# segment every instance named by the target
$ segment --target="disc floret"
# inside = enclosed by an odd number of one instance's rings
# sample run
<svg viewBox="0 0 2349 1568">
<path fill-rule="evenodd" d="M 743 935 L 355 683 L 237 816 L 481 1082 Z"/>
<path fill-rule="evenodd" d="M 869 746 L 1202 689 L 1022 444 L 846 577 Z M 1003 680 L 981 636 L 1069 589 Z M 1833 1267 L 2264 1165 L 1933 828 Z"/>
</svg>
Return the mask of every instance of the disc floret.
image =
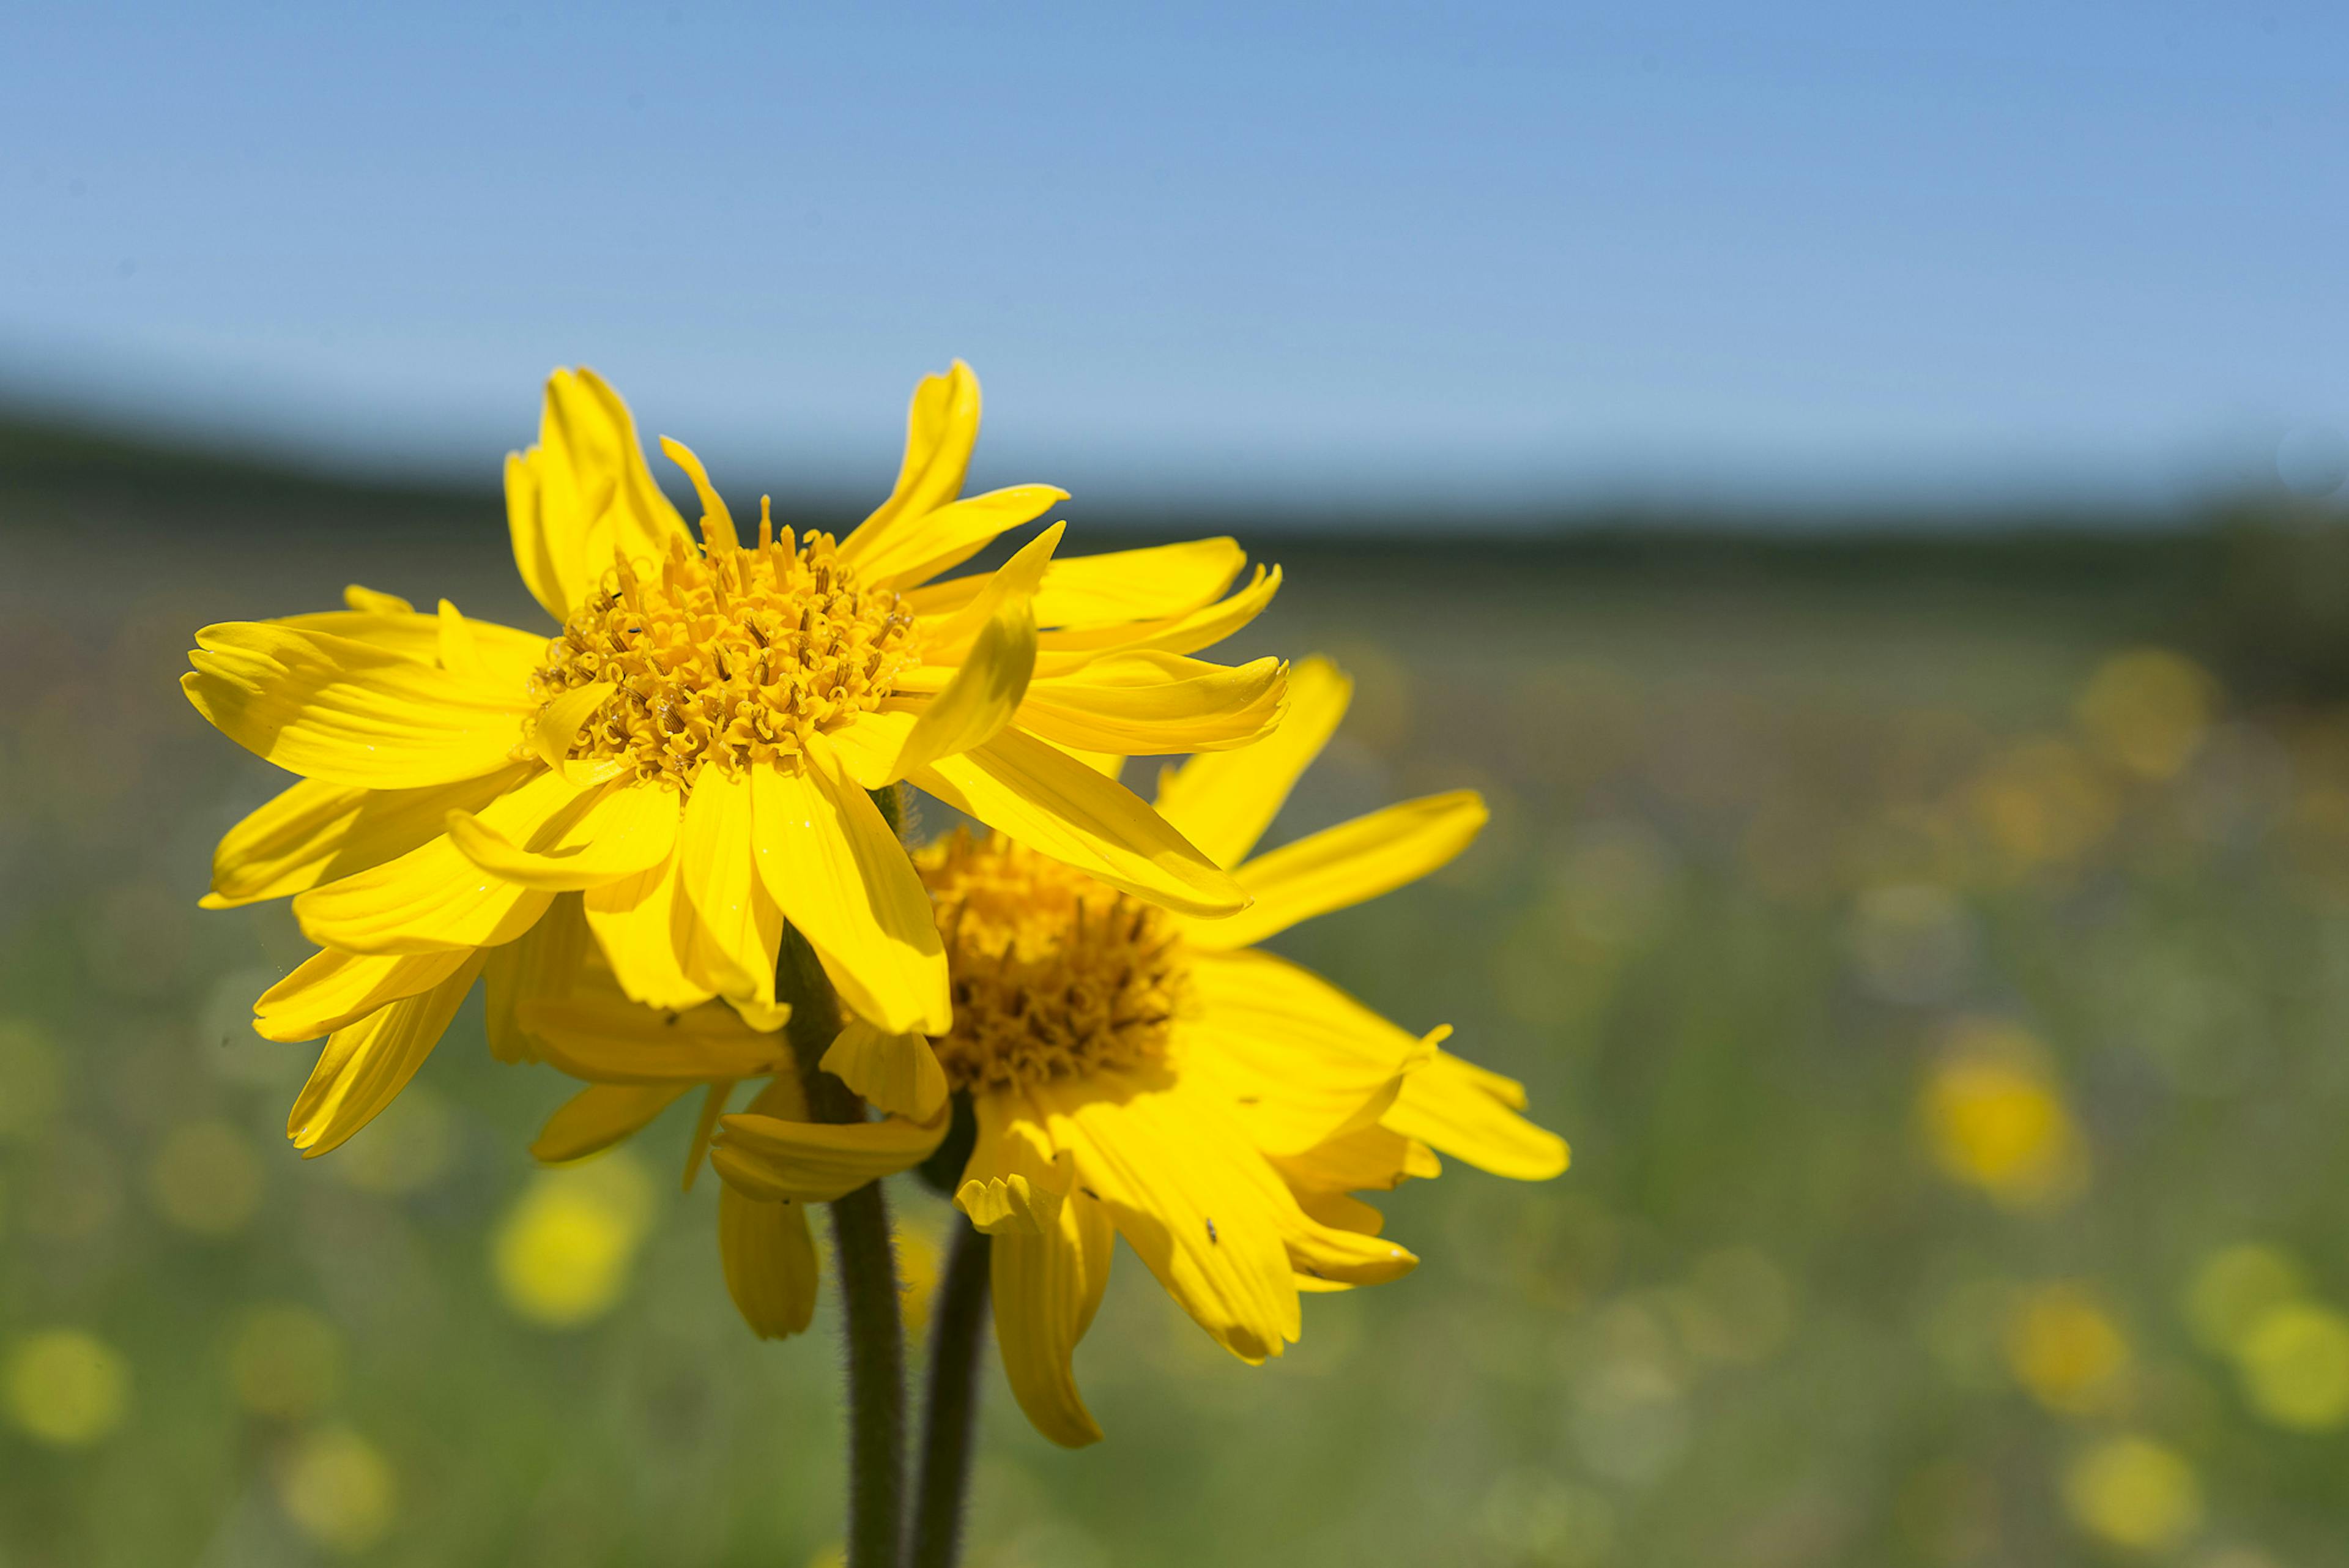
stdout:
<svg viewBox="0 0 2349 1568">
<path fill-rule="evenodd" d="M 981 1092 L 1151 1064 L 1164 1057 L 1172 1027 L 1189 1004 L 1191 986 L 1181 938 L 1166 913 L 998 835 L 982 839 L 960 831 L 917 855 L 917 865 L 935 903 L 952 975 L 953 1027 L 933 1044 L 949 1080 L 957 1088 Z"/>
<path fill-rule="evenodd" d="M 595 590 L 549 645 L 548 662 L 533 677 L 533 694 L 543 705 L 574 690 L 600 682 L 616 682 L 615 692 L 581 726 L 568 753 L 574 760 L 631 759 L 643 777 L 689 785 L 706 764 L 734 772 L 758 764 L 798 768 L 812 734 L 838 728 L 881 703 L 897 674 L 912 661 L 913 618 L 895 592 L 862 590 L 829 533 L 810 533 L 802 544 L 788 527 L 778 537 L 763 515 L 757 545 L 702 550 L 678 537 L 657 563 L 617 554 Z"/>
</svg>

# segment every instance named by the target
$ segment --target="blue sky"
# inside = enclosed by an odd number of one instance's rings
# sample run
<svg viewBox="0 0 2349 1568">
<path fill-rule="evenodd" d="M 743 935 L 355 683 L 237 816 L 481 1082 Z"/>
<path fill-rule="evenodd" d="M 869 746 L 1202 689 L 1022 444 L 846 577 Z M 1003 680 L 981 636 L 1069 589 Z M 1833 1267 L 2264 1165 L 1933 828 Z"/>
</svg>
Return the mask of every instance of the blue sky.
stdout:
<svg viewBox="0 0 2349 1568">
<path fill-rule="evenodd" d="M 2340 306 L 2349 182 L 2349 8 L 2307 5 L 1203 5 L 1159 15 L 1105 6 L 602 7 L 583 18 L 535 5 L 290 5 L 10 6 L 0 36 L 0 389 L 373 468 L 482 474 L 533 430 L 537 379 L 556 362 L 595 364 L 657 428 L 700 446 L 729 489 L 866 491 L 885 482 L 912 379 L 961 354 L 989 395 L 981 482 L 1040 477 L 1117 503 L 1415 511 L 1638 498 L 1734 504 L 2157 499 L 2271 473 L 2279 437 L 2349 426 L 2349 320 Z"/>
</svg>

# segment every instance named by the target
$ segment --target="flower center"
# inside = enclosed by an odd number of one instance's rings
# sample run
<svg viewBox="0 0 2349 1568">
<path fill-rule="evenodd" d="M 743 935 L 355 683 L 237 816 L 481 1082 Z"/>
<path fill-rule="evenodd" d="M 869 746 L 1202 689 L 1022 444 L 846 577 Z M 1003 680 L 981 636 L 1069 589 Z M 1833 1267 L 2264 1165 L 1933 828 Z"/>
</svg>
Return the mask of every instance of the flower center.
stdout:
<svg viewBox="0 0 2349 1568">
<path fill-rule="evenodd" d="M 861 591 L 829 534 L 811 534 L 801 546 L 788 527 L 775 539 L 762 519 L 759 545 L 704 553 L 679 538 L 656 567 L 618 556 L 594 594 L 567 621 L 532 685 L 543 706 L 571 689 L 614 680 L 618 688 L 580 729 L 569 753 L 574 759 L 632 758 L 642 776 L 690 784 L 706 763 L 735 771 L 759 763 L 797 767 L 812 732 L 834 729 L 876 706 L 908 663 L 913 620 L 894 593 Z"/>
<path fill-rule="evenodd" d="M 1142 1064 L 1163 1057 L 1173 1022 L 1187 1003 L 1190 982 L 1180 938 L 1165 913 L 997 835 L 983 840 L 959 832 L 916 854 L 916 865 L 932 896 L 947 950 L 954 1007 L 952 1030 L 934 1044 L 951 1084 L 978 1092 Z"/>
</svg>

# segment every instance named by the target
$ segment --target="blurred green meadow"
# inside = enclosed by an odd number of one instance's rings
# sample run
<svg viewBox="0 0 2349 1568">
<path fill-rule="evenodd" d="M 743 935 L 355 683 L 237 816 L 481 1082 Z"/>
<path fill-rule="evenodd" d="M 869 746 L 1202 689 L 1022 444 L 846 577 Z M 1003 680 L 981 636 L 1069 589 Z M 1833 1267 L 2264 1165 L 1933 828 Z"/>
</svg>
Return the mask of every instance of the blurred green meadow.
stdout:
<svg viewBox="0 0 2349 1568">
<path fill-rule="evenodd" d="M 1108 1441 L 1071 1454 L 1037 1438 L 991 1377 L 968 1560 L 978 1568 L 1161 1564 L 1783 1565 L 2155 1563 L 2259 1568 L 2349 1563 L 2349 722 L 2283 599 L 2318 576 L 2168 538 L 1804 545 L 1615 535 L 1574 548 L 1250 537 L 1289 586 L 1236 651 L 1329 652 L 1358 677 L 1356 709 L 1275 830 L 1284 838 L 1415 793 L 1477 786 L 1495 808 L 1485 840 L 1435 879 L 1275 942 L 1415 1031 L 1449 1022 L 1461 1054 L 1518 1077 L 1575 1155 L 1562 1179 L 1516 1186 L 1458 1166 L 1379 1200 L 1421 1268 L 1390 1287 L 1308 1298 L 1303 1343 L 1256 1370 L 1214 1348 L 1125 1254 L 1077 1369 Z M 565 1083 L 488 1059 L 475 1002 L 392 1111 L 339 1154 L 305 1163 L 281 1132 L 314 1053 L 253 1035 L 249 1003 L 305 952 L 285 910 L 199 911 L 212 841 L 283 781 L 204 726 L 174 689 L 195 627 L 334 605 L 347 581 L 533 627 L 494 496 L 419 498 L 15 435 L 0 448 L 0 1567 L 176 1564 L 814 1564 L 833 1561 L 843 1484 L 835 1326 L 761 1345 L 739 1324 L 718 1273 L 711 1182 L 678 1191 L 688 1117 L 675 1113 L 633 1151 L 549 1174 L 523 1153 Z M 948 1210 L 896 1181 L 908 1277 L 932 1277 Z M 1075 508 L 1072 548 L 1123 545 Z"/>
</svg>

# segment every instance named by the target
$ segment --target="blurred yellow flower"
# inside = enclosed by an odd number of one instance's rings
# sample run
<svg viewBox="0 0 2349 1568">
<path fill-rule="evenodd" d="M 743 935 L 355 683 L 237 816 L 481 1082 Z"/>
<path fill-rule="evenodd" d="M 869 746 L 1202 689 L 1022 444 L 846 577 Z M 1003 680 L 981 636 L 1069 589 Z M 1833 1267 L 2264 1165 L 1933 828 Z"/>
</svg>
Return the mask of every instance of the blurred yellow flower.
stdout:
<svg viewBox="0 0 2349 1568">
<path fill-rule="evenodd" d="M 2021 1209 L 2048 1206 L 2075 1195 L 2085 1177 L 2085 1151 L 2070 1111 L 2036 1042 L 2021 1030 L 2001 1023 L 1973 1023 L 1958 1029 L 1924 1087 L 1919 1110 L 1926 1139 L 1941 1171 L 1954 1179 L 1980 1189 L 2003 1206 Z"/>
<path fill-rule="evenodd" d="M 2009 876 L 2075 863 L 2106 836 L 2116 821 L 2118 807 L 2111 788 L 2077 748 L 2059 739 L 2022 742 L 1993 758 L 1969 787 L 1964 800 L 1980 836 Z"/>
<path fill-rule="evenodd" d="M 2191 759 L 2205 739 L 2217 702 L 2218 684 L 2201 667 L 2178 654 L 2158 649 L 2139 649 L 2115 655 L 2099 667 L 2077 700 L 2075 714 L 2093 750 L 2106 760 L 2145 778 L 2158 780 L 2174 776 Z"/>
<path fill-rule="evenodd" d="M 2071 1516 L 2083 1528 L 2111 1544 L 2144 1551 L 2160 1551 L 2178 1544 L 2199 1525 L 2202 1513 L 2200 1490 L 2192 1469 L 2172 1449 L 2139 1436 L 2123 1436 L 2102 1441 L 2080 1454 L 2064 1475 L 2063 1492 Z"/>
<path fill-rule="evenodd" d="M 312 1415 L 333 1400 L 341 1390 L 345 1356 L 343 1337 L 334 1325 L 306 1307 L 290 1303 L 253 1307 L 245 1315 L 230 1345 L 228 1362 L 231 1383 L 240 1403 L 255 1414 L 285 1419 L 299 1419 Z"/>
<path fill-rule="evenodd" d="M 340 610 L 202 628 L 181 687 L 195 708 L 229 738 L 301 779 L 229 831 L 215 852 L 211 908 L 285 897 L 317 952 L 259 999 L 254 1027 L 273 1041 L 328 1040 L 288 1119 L 288 1137 L 313 1156 L 342 1145 L 401 1092 L 474 984 L 486 978 L 492 1044 L 508 1058 L 532 1054 L 521 1004 L 554 995 L 591 941 L 632 1001 L 681 1012 L 722 996 L 770 1030 L 781 1023 L 773 978 L 785 921 L 807 940 L 848 1004 L 889 1031 L 948 1027 L 947 961 L 918 880 L 872 792 L 907 780 L 960 811 L 1149 901 L 1199 916 L 1231 913 L 1247 902 L 1237 882 L 1077 753 L 1164 754 L 1242 746 L 1269 732 L 1281 714 L 1287 668 L 1270 657 L 1231 668 L 1192 657 L 1255 618 L 1280 586 L 1277 569 L 1227 596 L 1247 561 L 1230 538 L 1056 560 L 1064 524 L 1051 524 L 998 568 L 936 581 L 1067 497 L 1043 484 L 959 496 L 981 415 L 978 379 L 960 361 L 916 389 L 900 474 L 890 496 L 847 535 L 738 524 L 691 451 L 662 441 L 700 500 L 698 539 L 655 482 L 627 406 L 591 370 L 558 370 L 547 382 L 539 445 L 507 461 L 508 524 L 517 570 L 556 633 L 511 628 L 352 586 Z"/>
<path fill-rule="evenodd" d="M 80 1448 L 101 1440 L 118 1427 L 128 1408 L 130 1370 L 121 1355 L 97 1336 L 80 1329 L 57 1328 L 28 1334 L 12 1345 L 5 1366 L 7 1409 L 16 1425 L 38 1442 L 57 1448 Z"/>
<path fill-rule="evenodd" d="M 618 1301 L 651 1215 L 653 1184 L 640 1163 L 623 1149 L 585 1165 L 542 1172 L 500 1222 L 492 1242 L 495 1279 L 508 1307 L 525 1319 L 548 1327 L 574 1327 L 604 1314 Z"/>
<path fill-rule="evenodd" d="M 2273 1308 L 2302 1297 L 2305 1285 L 2300 1266 L 2284 1252 L 2263 1245 L 2243 1243 L 2220 1249 L 2208 1255 L 2198 1268 L 2185 1297 L 2185 1314 L 2197 1339 L 2209 1350 L 2231 1356 L 2240 1353 L 2253 1325 Z"/>
<path fill-rule="evenodd" d="M 2037 1286 L 2024 1293 L 2009 1311 L 2002 1343 L 2009 1368 L 2019 1383 L 2044 1407 L 2063 1414 L 2080 1415 L 2111 1408 L 2121 1393 L 2130 1360 L 2130 1349 L 2123 1332 L 2088 1290 L 2072 1282 Z"/>
<path fill-rule="evenodd" d="M 358 1553 L 377 1544 L 388 1532 L 396 1515 L 398 1490 L 396 1473 L 378 1450 L 363 1437 L 345 1427 L 334 1426 L 306 1434 L 283 1463 L 276 1479 L 279 1505 L 302 1533 L 319 1545 L 342 1553 Z"/>
<path fill-rule="evenodd" d="M 2287 1303 L 2259 1314 L 2236 1346 L 2246 1397 L 2266 1421 L 2301 1431 L 2330 1431 L 2349 1425 L 2349 1318 L 2328 1307 L 2310 1303 Z"/>
<path fill-rule="evenodd" d="M 157 1210 L 173 1224 L 201 1236 L 225 1237 L 243 1229 L 259 1204 L 264 1179 L 262 1167 L 252 1139 L 237 1128 L 219 1120 L 182 1123 L 165 1135 L 150 1169 L 150 1191 Z"/>
</svg>

